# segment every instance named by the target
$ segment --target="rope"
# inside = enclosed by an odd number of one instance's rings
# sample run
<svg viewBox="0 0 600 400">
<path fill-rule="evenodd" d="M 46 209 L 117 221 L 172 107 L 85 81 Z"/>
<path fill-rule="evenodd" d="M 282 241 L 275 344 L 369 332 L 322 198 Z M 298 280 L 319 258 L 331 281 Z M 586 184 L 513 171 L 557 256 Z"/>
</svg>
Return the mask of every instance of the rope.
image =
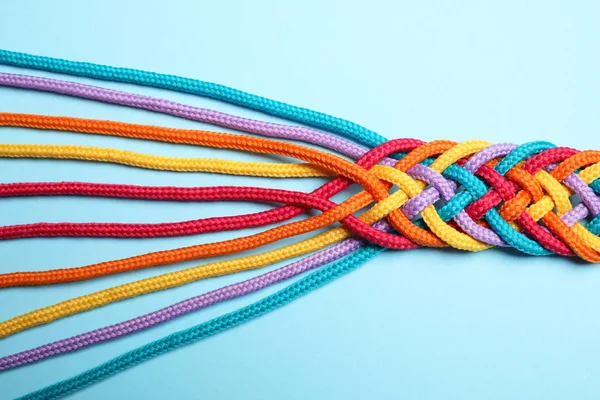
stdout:
<svg viewBox="0 0 600 400">
<path fill-rule="evenodd" d="M 475 150 L 479 151 L 460 167 L 465 173 L 474 170 L 496 188 L 493 192 L 484 190 L 478 194 L 480 199 L 492 192 L 503 198 L 508 211 L 528 205 L 514 195 L 514 187 L 498 171 L 508 168 L 506 175 L 512 176 L 525 187 L 538 185 L 541 194 L 542 187 L 551 194 L 541 197 L 533 192 L 530 198 L 539 200 L 519 214 L 511 213 L 526 221 L 542 219 L 555 237 L 545 230 L 536 231 L 523 224 L 525 229 L 529 229 L 532 236 L 538 235 L 541 245 L 514 229 L 494 207 L 486 211 L 479 209 L 468 210 L 475 203 L 465 209 L 458 210 L 454 217 L 459 226 L 470 218 L 469 212 L 486 216 L 493 229 L 496 215 L 510 230 L 493 230 L 480 226 L 482 234 L 489 233 L 493 240 L 499 238 L 510 244 L 523 239 L 520 250 L 537 250 L 539 254 L 549 254 L 549 249 L 558 246 L 556 250 L 569 255 L 571 250 L 582 258 L 597 261 L 597 251 L 588 244 L 598 245 L 599 238 L 587 231 L 592 241 L 587 243 L 566 224 L 577 220 L 585 206 L 579 207 L 578 214 L 566 214 L 572 209 L 567 190 L 558 183 L 570 176 L 585 183 L 597 179 L 600 174 L 597 152 L 577 152 L 561 149 L 549 149 L 529 158 L 521 167 L 510 166 L 522 162 L 515 155 L 530 154 L 533 147 L 544 147 L 536 144 L 517 147 L 511 146 L 488 146 L 481 143 L 466 143 L 454 146 L 440 156 L 428 167 L 418 164 L 439 150 L 429 144 L 418 146 L 397 164 L 406 164 L 418 178 L 433 185 L 449 203 L 456 198 L 450 187 L 443 187 L 443 178 L 439 173 Z M 267 264 L 293 255 L 289 254 L 290 247 L 295 249 L 294 255 L 303 254 L 323 247 L 348 236 L 349 232 L 342 228 L 337 228 L 332 241 L 322 240 L 322 236 L 315 237 L 317 246 L 308 248 L 306 242 L 256 256 L 197 267 L 167 274 L 120 286 L 70 300 L 11 319 L 0 324 L 0 335 L 4 336 L 69 315 L 130 297 L 183 284 L 195 280 Z M 379 176 L 401 188 L 361 217 L 362 222 L 370 224 L 383 217 L 420 193 L 424 186 L 402 171 L 383 166 L 373 168 Z M 445 223 L 436 211 L 434 205 L 417 206 L 431 232 L 456 248 L 477 251 L 489 246 Z M 316 217 L 273 229 L 256 235 L 271 238 L 291 226 L 308 226 L 307 221 L 321 219 L 324 227 L 332 221 L 327 217 L 340 218 L 333 212 L 343 206 L 345 202 Z M 146 255 L 109 263 L 113 269 L 122 270 L 139 266 L 139 259 L 147 259 Z M 206 249 L 211 252 L 224 251 L 209 244 L 191 247 L 200 255 Z M 548 174 L 542 168 L 564 157 L 568 157 Z M 85 267 L 86 273 L 106 273 L 105 262 L 101 271 L 98 266 Z M 509 153 L 492 168 L 484 164 L 499 157 L 500 153 Z M 398 149 L 392 145 L 402 141 L 392 141 L 385 145 L 390 153 Z M 557 244 L 562 237 L 569 246 L 562 249 Z M 457 179 L 462 185 L 469 190 L 469 181 Z M 565 219 L 559 218 L 553 211 L 555 206 Z M 571 173 L 591 164 L 576 175 Z M 189 252 L 183 252 L 183 257 L 191 257 Z M 442 183 L 434 181 L 441 177 Z M 358 198 L 358 194 L 347 201 Z M 33 273 L 35 277 L 44 273 Z M 574 228 L 581 222 L 574 222 Z"/>
<path fill-rule="evenodd" d="M 209 143 L 211 145 L 233 148 L 240 148 L 240 138 L 229 134 L 230 140 L 203 140 L 203 136 L 210 135 L 206 132 L 176 130 L 128 124 L 112 123 L 104 121 L 82 120 L 75 119 L 21 115 L 7 115 L 3 116 L 5 124 L 9 125 L 35 127 L 45 129 L 52 127 L 59 129 L 69 129 L 84 132 L 97 132 L 108 134 L 122 135 L 199 144 Z M 581 244 L 577 237 L 569 234 L 562 225 L 550 216 L 543 216 L 544 223 L 553 225 L 559 239 L 550 236 L 541 229 L 535 226 L 527 216 L 519 216 L 522 226 L 545 248 L 553 252 L 564 255 L 572 255 L 571 249 L 567 248 L 565 242 L 569 244 L 577 254 L 591 261 L 597 258 L 593 248 L 585 243 Z M 465 248 L 463 243 L 467 240 L 455 240 L 456 234 L 446 229 L 446 234 L 441 231 L 437 234 L 417 229 L 405 218 L 401 218 L 402 214 L 392 213 L 392 222 L 399 231 L 409 237 L 411 241 L 426 245 L 439 246 L 447 243 L 459 248 Z M 432 146 L 423 145 L 417 156 L 423 160 L 422 154 L 433 155 L 445 150 L 438 161 L 447 167 L 462 157 L 483 149 L 488 144 L 483 142 L 472 142 L 464 145 L 461 149 L 464 153 L 457 157 L 459 147 L 450 142 L 438 142 Z M 336 172 L 343 172 L 345 167 L 352 170 L 348 165 L 356 166 L 335 157 L 312 150 L 317 156 L 309 154 L 297 145 L 286 151 L 269 147 L 270 151 L 278 154 L 291 155 L 317 163 Z M 357 172 L 352 171 L 347 177 L 354 178 L 358 177 L 360 183 L 375 192 L 376 199 L 381 200 L 386 196 L 380 186 L 376 186 L 377 181 L 370 181 L 362 169 L 358 168 Z M 523 251 L 541 254 L 546 253 L 538 244 L 522 237 L 517 237 L 511 244 Z M 501 176 L 495 177 L 496 172 L 487 172 L 483 169 L 482 173 L 487 173 L 487 180 L 496 179 L 496 182 L 490 181 L 494 186 L 502 183 Z M 499 200 L 510 201 L 516 194 L 515 190 L 504 190 L 504 197 Z M 563 154 L 562 161 L 575 154 L 570 149 L 561 152 L 558 148 L 557 153 L 559 157 Z M 481 243 L 471 241 L 471 245 L 465 246 L 472 249 L 482 249 Z M 268 139 L 253 139 L 264 146 L 268 146 Z M 586 152 L 588 160 L 596 160 L 594 152 Z M 255 149 L 253 143 L 248 143 L 247 148 L 256 151 L 266 151 Z M 225 139 L 227 134 L 213 134 Z M 440 240 L 440 234 L 450 239 Z M 503 242 L 494 236 L 496 244 Z M 398 165 L 408 162 L 406 157 Z M 506 226 L 500 226 L 498 230 L 506 230 Z M 452 196 L 446 196 L 448 201 L 452 200 Z M 556 194 L 558 189 L 554 189 L 551 194 Z M 549 179 L 540 177 L 540 181 Z M 489 202 L 487 212 L 491 209 Z M 559 182 L 555 186 L 562 187 Z M 178 134 L 184 138 L 177 138 Z M 231 144 L 236 139 L 237 143 Z M 546 173 L 541 171 L 539 175 Z"/>
<path fill-rule="evenodd" d="M 138 364 L 172 350 L 198 341 L 250 320 L 288 303 L 301 296 L 321 286 L 359 266 L 373 257 L 381 250 L 369 246 L 356 251 L 345 259 L 322 269 L 278 292 L 246 307 L 196 326 L 173 334 L 126 353 L 101 365 L 69 379 L 57 383 L 23 397 L 25 399 L 41 399 L 62 397 Z M 524 166 L 530 170 L 535 170 L 535 159 L 531 159 Z M 564 167 L 562 173 L 570 173 L 569 168 Z M 556 167 L 554 174 L 560 169 Z M 542 164 L 538 158 L 538 164 Z M 546 182 L 546 186 L 552 185 Z"/>
<path fill-rule="evenodd" d="M 350 237 L 342 242 L 296 262 L 258 276 L 248 280 L 230 285 L 180 302 L 156 311 L 122 322 L 40 346 L 36 348 L 0 358 L 0 372 L 23 366 L 52 357 L 82 349 L 89 346 L 123 337 L 167 322 L 173 319 L 221 302 L 257 291 L 272 284 L 286 280 L 305 272 L 335 261 L 364 246 L 364 242 Z M 374 225 L 378 229 L 389 230 L 390 226 L 383 221 Z"/>
<path fill-rule="evenodd" d="M 379 200 L 375 209 L 398 193 L 407 194 L 388 211 L 403 205 L 403 216 L 420 214 L 430 230 L 411 224 L 425 238 L 433 237 L 457 247 L 465 243 L 486 246 L 472 233 L 464 236 L 464 215 L 483 229 L 477 234 L 489 234 L 489 241 L 497 241 L 531 254 L 541 255 L 553 253 L 568 255 L 576 254 L 589 261 L 598 261 L 598 224 L 597 180 L 600 169 L 598 152 L 558 148 L 541 141 L 517 147 L 510 145 L 491 146 L 481 142 L 459 144 L 435 142 L 418 146 L 396 165 L 399 170 L 374 167 L 370 173 L 401 187 L 394 195 Z M 359 265 L 381 250 L 368 246 L 355 252 L 343 260 L 326 267 L 281 291 L 247 307 L 139 348 L 90 371 L 32 394 L 32 398 L 54 398 L 67 394 L 158 355 L 237 325 L 280 306 L 320 286 Z M 0 59 L 12 65 L 29 64 L 38 68 L 93 77 L 139 83 L 205 95 L 258 109 L 342 134 L 372 146 L 385 139 L 355 124 L 322 114 L 247 94 L 220 86 L 171 76 L 52 59 L 0 51 Z M 411 201 L 428 191 L 434 197 L 442 198 L 449 205 L 447 219 L 436 211 L 433 203 L 422 205 Z M 574 192 L 583 202 L 573 208 L 570 197 Z M 593 220 L 585 226 L 580 221 L 589 215 Z M 409 165 L 412 174 L 398 174 Z M 457 183 L 465 189 L 457 194 Z M 455 225 L 445 223 L 453 218 Z M 537 224 L 540 219 L 546 228 Z M 424 190 L 426 183 L 432 187 Z"/>
<path fill-rule="evenodd" d="M 353 253 L 346 258 L 313 273 L 280 291 L 248 306 L 188 329 L 175 333 L 126 353 L 99 366 L 78 375 L 24 396 L 20 399 L 56 399 L 73 393 L 85 387 L 123 371 L 136 365 L 183 346 L 188 345 L 249 321 L 283 306 L 300 297 L 352 271 L 380 253 L 382 249 L 369 246 Z"/>
<path fill-rule="evenodd" d="M 519 147 L 503 146 L 499 148 L 477 141 L 456 145 L 450 142 L 434 142 L 418 146 L 414 141 L 392 141 L 375 149 L 364 157 L 373 163 L 397 150 L 413 150 L 396 164 L 397 170 L 382 166 L 373 168 L 375 176 L 361 167 L 330 155 L 296 145 L 283 146 L 277 142 L 252 138 L 260 144 L 262 151 L 277 151 L 281 154 L 302 157 L 306 160 L 319 163 L 331 170 L 343 172 L 376 192 L 380 200 L 388 198 L 387 190 L 377 178 L 382 178 L 399 186 L 399 193 L 409 195 L 396 203 L 386 202 L 384 214 L 399 215 L 398 231 L 416 243 L 427 244 L 440 242 L 461 249 L 476 251 L 487 248 L 491 244 L 509 244 L 522 251 L 539 255 L 554 253 L 566 255 L 576 254 L 589 261 L 598 261 L 598 238 L 576 221 L 573 230 L 551 210 L 556 206 L 563 215 L 573 208 L 560 190 L 568 192 L 559 182 L 576 170 L 597 161 L 597 152 L 581 152 L 549 148 L 542 144 L 532 144 Z M 22 272 L 0 275 L 2 286 L 51 283 L 83 279 L 124 271 L 220 254 L 229 254 L 257 247 L 287 237 L 315 230 L 347 217 L 371 200 L 361 193 L 315 217 L 234 240 L 148 254 L 79 268 L 36 272 Z M 128 292 L 118 289 L 120 297 L 110 293 L 94 294 L 77 299 L 75 306 L 67 302 L 29 313 L 0 324 L 0 335 L 5 336 L 36 325 L 125 298 L 186 283 L 192 280 L 233 272 L 218 268 L 213 273 L 188 276 L 186 270 L 173 281 L 170 275 L 159 277 L 150 283 L 136 284 Z M 432 184 L 448 205 L 459 199 L 450 183 L 445 186 L 442 174 L 454 165 L 456 171 L 464 171 L 472 181 L 456 179 L 466 190 L 461 193 L 471 194 L 472 204 L 454 210 L 452 216 L 460 228 L 473 234 L 468 235 L 446 223 L 431 203 L 418 209 L 430 230 L 425 230 L 412 223 L 405 214 L 396 209 L 408 198 L 415 198 L 425 189 L 426 183 Z M 67 128 L 87 132 L 96 130 L 104 133 L 142 135 L 161 138 L 177 136 L 179 130 L 98 121 L 64 118 L 5 115 L 4 122 L 37 127 Z M 371 240 L 375 238 L 386 247 L 403 248 L 415 247 L 405 237 L 388 235 L 374 230 L 362 233 L 363 225 L 352 230 Z M 523 229 L 540 242 L 532 240 L 513 228 L 495 208 L 493 193 L 506 203 L 501 207 L 511 211 Z M 241 142 L 234 135 L 216 134 L 203 139 L 202 143 L 233 146 L 232 141 Z M 599 168 L 592 165 L 573 178 L 589 183 L 598 177 Z M 542 186 L 550 195 L 530 193 L 517 198 L 517 183 L 522 183 L 524 190 Z M 472 216 L 485 216 L 492 230 L 478 225 Z M 560 160 L 564 161 L 550 175 L 542 168 Z M 535 224 L 535 218 L 542 219 L 556 237 Z M 507 153 L 494 169 L 485 164 Z M 437 159 L 428 166 L 418 164 L 437 154 Z M 487 191 L 483 181 L 473 181 L 477 174 L 494 189 Z M 513 182 L 505 179 L 497 170 L 504 171 L 507 177 L 520 176 Z M 529 156 L 519 173 L 515 166 Z M 460 167 L 456 163 L 477 152 Z M 412 170 L 418 181 L 401 171 Z M 248 149 L 253 140 L 245 140 Z M 482 191 L 473 182 L 483 185 Z M 520 215 L 514 212 L 515 208 L 521 210 Z M 193 130 L 188 136 L 199 134 Z M 379 159 L 371 159 L 376 153 Z"/>
<path fill-rule="evenodd" d="M 0 323 L 0 337 L 4 337 L 26 329 L 56 320 L 77 313 L 136 296 L 178 286 L 198 280 L 256 268 L 272 264 L 276 262 L 312 252 L 335 243 L 351 235 L 345 228 L 335 228 L 313 238 L 265 253 L 219 262 L 207 264 L 183 270 L 172 272 L 103 290 L 87 295 L 68 300 L 18 316 Z M 408 199 L 403 192 L 398 191 L 359 217 L 363 222 L 370 224 L 384 217 L 392 209 L 396 209 Z M 400 171 L 389 169 L 392 176 Z"/>
</svg>

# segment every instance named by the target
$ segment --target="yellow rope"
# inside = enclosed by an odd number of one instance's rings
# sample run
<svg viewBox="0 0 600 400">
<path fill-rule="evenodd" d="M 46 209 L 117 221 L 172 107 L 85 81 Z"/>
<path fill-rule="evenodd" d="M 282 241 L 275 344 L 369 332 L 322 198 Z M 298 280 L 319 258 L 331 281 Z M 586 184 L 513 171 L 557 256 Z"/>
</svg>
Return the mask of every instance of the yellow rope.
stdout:
<svg viewBox="0 0 600 400">
<path fill-rule="evenodd" d="M 312 164 L 302 163 L 290 163 L 244 162 L 215 159 L 193 158 L 178 158 L 143 154 L 130 151 L 86 146 L 64 145 L 14 144 L 0 144 L 0 157 L 21 158 L 35 158 L 64 159 L 103 162 L 107 162 L 155 170 L 186 172 L 205 172 L 234 175 L 286 178 L 295 177 L 311 177 L 334 176 L 332 172 Z"/>
</svg>

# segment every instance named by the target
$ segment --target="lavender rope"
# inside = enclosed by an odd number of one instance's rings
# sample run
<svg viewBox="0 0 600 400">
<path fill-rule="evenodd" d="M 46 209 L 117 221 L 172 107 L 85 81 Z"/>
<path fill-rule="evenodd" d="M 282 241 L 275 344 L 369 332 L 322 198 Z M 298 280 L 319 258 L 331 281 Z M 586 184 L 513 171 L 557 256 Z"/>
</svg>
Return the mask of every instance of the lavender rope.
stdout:
<svg viewBox="0 0 600 400">
<path fill-rule="evenodd" d="M 233 284 L 181 302 L 151 313 L 129 320 L 51 343 L 29 350 L 0 358 L 0 371 L 4 371 L 62 354 L 78 350 L 88 346 L 122 337 L 164 323 L 181 316 L 223 301 L 245 295 L 261 289 L 271 284 L 285 280 L 307 271 L 332 262 L 360 248 L 365 244 L 362 240 L 350 238 L 336 245 L 296 262 L 240 283 Z M 426 202 L 419 203 L 418 208 L 423 209 L 437 200 L 440 194 L 445 201 L 453 197 L 456 184 L 430 168 L 423 165 L 417 165 L 408 171 L 412 177 L 429 183 L 433 186 L 422 193 L 429 192 Z M 473 235 L 477 234 L 482 240 L 490 242 L 496 240 L 490 233 L 494 232 L 478 225 L 463 210 L 454 218 L 464 230 Z M 498 144 L 489 147 L 487 152 L 475 159 L 472 164 L 465 166 L 470 170 L 474 170 L 499 154 L 509 153 L 513 145 Z M 581 204 L 560 217 L 564 222 L 571 225 L 588 215 L 588 208 Z M 576 193 L 587 186 L 580 178 L 570 178 L 570 184 Z M 600 197 L 587 194 L 586 201 L 593 205 L 592 210 L 600 205 Z M 386 232 L 392 228 L 383 220 L 373 226 Z M 411 203 L 411 207 L 417 207 L 417 203 Z M 404 213 L 408 202 L 402 209 Z"/>
</svg>

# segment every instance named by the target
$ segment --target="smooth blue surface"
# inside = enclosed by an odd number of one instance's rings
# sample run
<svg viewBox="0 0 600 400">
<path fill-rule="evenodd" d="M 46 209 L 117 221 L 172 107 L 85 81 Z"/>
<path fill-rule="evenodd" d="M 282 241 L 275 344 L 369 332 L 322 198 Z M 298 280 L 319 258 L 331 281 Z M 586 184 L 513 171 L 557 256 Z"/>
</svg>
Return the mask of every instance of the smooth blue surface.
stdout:
<svg viewBox="0 0 600 400">
<path fill-rule="evenodd" d="M 494 142 L 544 140 L 580 148 L 598 148 L 598 94 L 600 90 L 597 17 L 600 9 L 595 2 L 458 2 L 350 3 L 305 1 L 291 5 L 284 2 L 128 2 L 22 1 L 3 4 L 0 15 L 0 49 L 145 69 L 203 79 L 348 118 L 387 136 L 461 140 L 477 138 Z M 478 254 L 425 250 L 405 252 L 387 252 L 354 273 L 274 313 L 236 329 L 153 360 L 79 393 L 75 398 L 91 398 L 332 399 L 544 398 L 598 398 L 600 346 L 597 341 L 600 269 L 557 257 L 533 258 L 495 249 Z M 259 210 L 259 205 L 155 203 L 101 199 L 34 198 L 0 200 L 2 225 L 40 221 L 172 221 Z M 144 240 L 79 239 L 34 239 L 0 242 L 0 270 L 4 272 L 76 266 L 135 254 L 235 236 L 225 232 L 215 236 Z M 111 165 L 58 161 L 0 160 L 0 182 L 71 180 L 162 185 L 260 184 L 275 187 L 290 187 L 290 181 L 146 171 Z M 0 375 L 0 399 L 11 398 L 71 376 L 134 347 L 244 305 L 274 289 L 214 307 L 138 335 Z M 0 340 L 1 356 L 122 320 L 256 274 L 250 273 L 213 279 L 111 305 Z M 196 123 L 145 112 L 30 91 L 0 88 L 0 111 L 78 116 L 183 127 L 206 127 Z M 68 285 L 0 290 L 0 320 L 78 295 L 199 263 L 186 263 Z M 2 142 L 86 144 L 167 155 L 248 159 L 245 154 L 114 138 L 2 128 Z M 260 115 L 191 96 L 95 81 L 99 85 L 167 97 L 181 102 L 265 118 Z M 294 189 L 309 190 L 320 182 L 315 180 L 294 180 Z M 27 72 L 2 66 L 0 72 Z"/>
</svg>

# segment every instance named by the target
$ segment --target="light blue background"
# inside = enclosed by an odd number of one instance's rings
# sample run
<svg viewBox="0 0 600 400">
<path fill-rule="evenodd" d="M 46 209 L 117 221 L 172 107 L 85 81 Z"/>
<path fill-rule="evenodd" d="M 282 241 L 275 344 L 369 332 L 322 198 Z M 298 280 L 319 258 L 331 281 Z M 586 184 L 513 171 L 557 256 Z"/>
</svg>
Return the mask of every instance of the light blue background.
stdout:
<svg viewBox="0 0 600 400">
<path fill-rule="evenodd" d="M 31 53 L 170 73 L 219 83 L 350 119 L 391 138 L 509 141 L 518 143 L 542 139 L 579 148 L 599 148 L 599 5 L 592 1 L 427 2 L 217 1 L 4 1 L 0 10 L 0 48 Z M 291 305 L 241 327 L 165 355 L 80 392 L 75 398 L 345 399 L 463 399 L 467 398 L 592 399 L 600 394 L 600 317 L 600 269 L 557 257 L 533 258 L 495 249 L 477 254 L 433 250 L 385 253 L 357 271 Z M 60 198 L 0 199 L 0 225 L 44 221 L 172 221 L 261 210 L 259 205 L 157 203 L 103 199 Z M 233 237 L 235 232 L 216 235 L 152 240 L 74 239 L 31 239 L 0 242 L 0 272 L 77 266 L 156 250 Z M 242 306 L 279 287 L 207 309 L 140 334 L 0 375 L 0 399 L 11 398 L 71 376 L 137 346 Z M 146 171 L 112 165 L 59 161 L 0 160 L 0 182 L 73 180 L 161 185 L 261 184 L 276 187 L 291 187 L 288 181 Z M 116 304 L 0 340 L 1 356 L 145 313 L 217 287 L 256 275 L 258 271 L 208 280 Z M 204 127 L 197 123 L 137 110 L 23 90 L 0 88 L 0 110 L 98 118 L 180 127 Z M 63 300 L 137 279 L 198 264 L 194 262 L 52 287 L 5 289 L 0 291 L 0 320 Z M 178 156 L 215 156 L 245 160 L 245 154 L 114 138 L 2 128 L 2 142 L 86 144 Z M 267 119 L 263 116 L 191 96 L 131 86 L 75 79 Z M 294 180 L 294 189 L 309 190 L 320 180 Z M 1 66 L 0 72 L 31 72 Z"/>
</svg>

